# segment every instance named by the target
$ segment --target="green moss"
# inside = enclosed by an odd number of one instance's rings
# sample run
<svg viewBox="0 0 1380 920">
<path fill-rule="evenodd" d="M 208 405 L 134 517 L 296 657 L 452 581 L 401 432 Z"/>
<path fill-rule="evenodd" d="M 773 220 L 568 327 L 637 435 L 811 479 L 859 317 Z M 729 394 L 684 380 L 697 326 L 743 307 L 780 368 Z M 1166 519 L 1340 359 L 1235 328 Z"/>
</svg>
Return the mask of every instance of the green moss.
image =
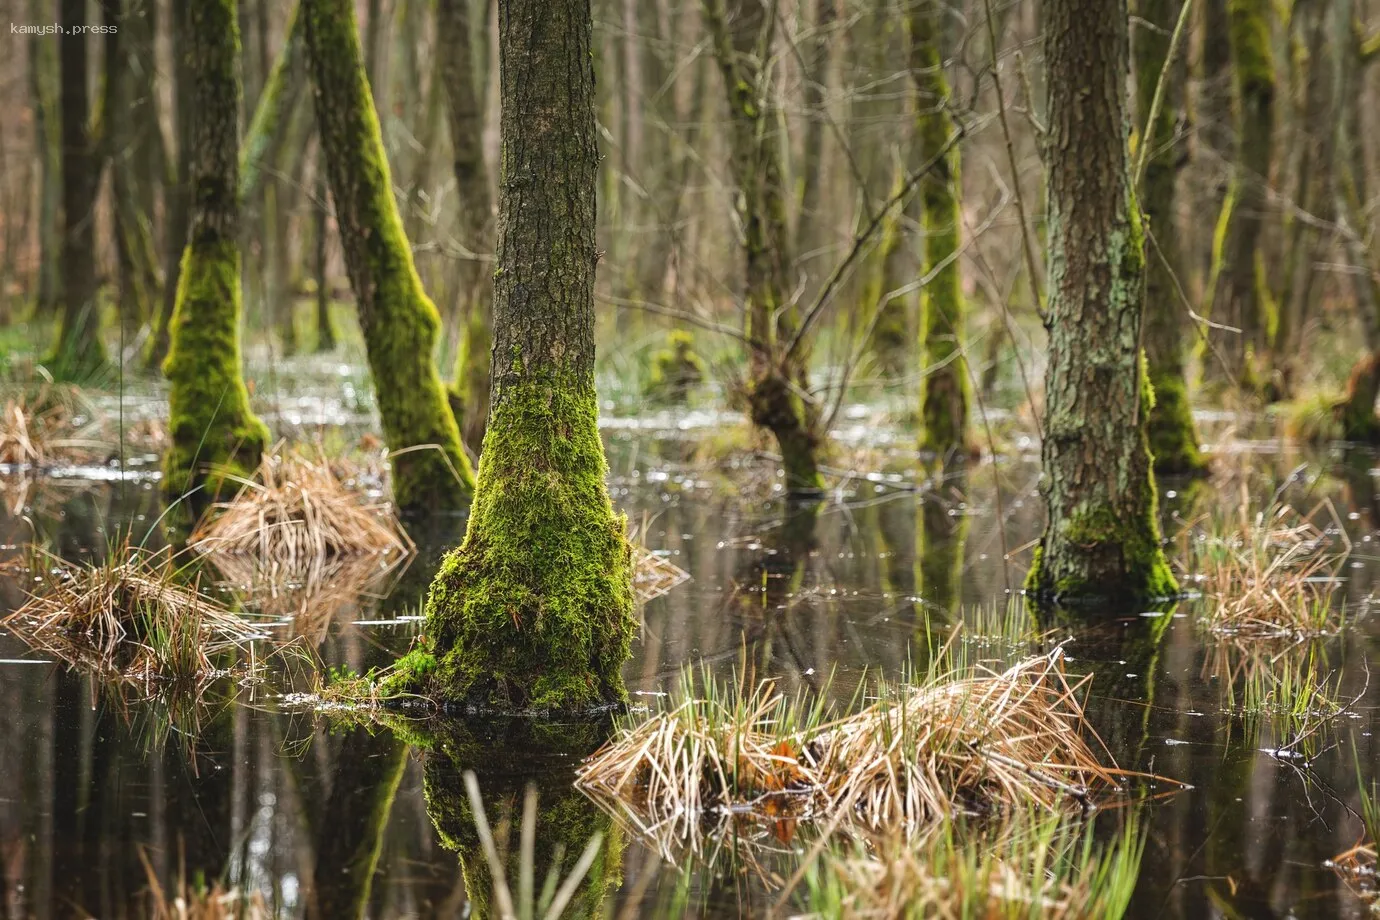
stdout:
<svg viewBox="0 0 1380 920">
<path fill-rule="evenodd" d="M 597 401 L 591 382 L 526 373 L 515 367 L 517 378 L 505 384 L 502 399 L 493 406 L 474 505 L 463 545 L 445 559 L 433 583 L 427 607 L 426 631 L 439 660 L 428 685 L 431 695 L 486 710 L 578 711 L 622 701 L 626 696 L 621 674 L 634 632 L 631 557 L 622 518 L 614 515 L 605 484 L 606 467 L 597 425 Z"/>
<path fill-rule="evenodd" d="M 645 397 L 654 402 L 666 404 L 685 404 L 692 390 L 706 379 L 707 369 L 705 362 L 694 350 L 693 336 L 685 330 L 673 330 L 668 337 L 667 347 L 656 352 L 652 357 L 652 367 L 644 392 Z"/>
<path fill-rule="evenodd" d="M 1198 445 L 1186 386 L 1181 372 L 1164 374 L 1153 379 L 1154 400 L 1148 423 L 1148 438 L 1156 472 L 1167 474 L 1197 474 L 1207 470 L 1208 464 Z"/>
<path fill-rule="evenodd" d="M 235 241 L 192 242 L 184 253 L 171 326 L 171 345 L 163 370 L 171 384 L 169 395 L 169 433 L 171 445 L 163 463 L 163 491 L 169 495 L 181 495 L 202 484 L 209 496 L 218 493 L 226 476 L 251 477 L 268 442 L 268 429 L 250 410 L 248 392 L 241 374 L 240 321 L 240 255 Z"/>
<path fill-rule="evenodd" d="M 490 379 L 492 336 L 492 315 L 491 298 L 486 296 L 472 298 L 456 356 L 455 379 L 448 393 L 450 404 L 466 443 L 475 448 L 481 447 L 486 427 L 490 398 Z"/>
<path fill-rule="evenodd" d="M 884 303 L 883 299 L 891 290 L 891 269 L 899 261 L 906 236 L 901 229 L 899 217 L 893 215 L 887 218 L 882 230 L 879 246 L 880 254 L 875 267 L 870 273 L 863 299 L 865 305 L 878 312 L 868 346 L 881 374 L 886 377 L 901 377 L 909 372 L 908 362 L 911 358 L 909 344 L 910 328 L 906 297 L 894 297 Z"/>
<path fill-rule="evenodd" d="M 441 320 L 419 279 L 397 209 L 378 119 L 366 79 L 352 5 L 346 0 L 303 0 L 301 13 L 316 91 L 316 113 L 343 251 L 357 303 L 385 440 L 392 455 L 392 485 L 395 501 L 406 510 L 462 508 L 472 494 L 475 479 L 433 358 Z"/>
</svg>

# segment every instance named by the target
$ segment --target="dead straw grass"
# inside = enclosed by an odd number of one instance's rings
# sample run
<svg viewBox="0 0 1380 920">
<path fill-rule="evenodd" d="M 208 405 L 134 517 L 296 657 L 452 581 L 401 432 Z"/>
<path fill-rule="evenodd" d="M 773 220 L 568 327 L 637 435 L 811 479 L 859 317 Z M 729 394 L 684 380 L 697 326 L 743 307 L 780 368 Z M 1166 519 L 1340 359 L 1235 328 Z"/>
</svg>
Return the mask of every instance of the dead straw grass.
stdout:
<svg viewBox="0 0 1380 920">
<path fill-rule="evenodd" d="M 1331 503 L 1323 501 L 1306 514 L 1278 501 L 1259 511 L 1251 511 L 1243 488 L 1241 503 L 1233 515 L 1196 536 L 1189 545 L 1189 571 L 1195 573 L 1209 604 L 1204 624 L 1218 634 L 1254 639 L 1307 638 L 1334 632 L 1341 626 L 1341 613 L 1331 601 L 1341 579 L 1337 575 L 1351 545 Z"/>
<path fill-rule="evenodd" d="M 59 460 L 77 462 L 91 459 L 109 446 L 98 434 L 97 413 L 76 387 L 42 382 L 36 386 L 19 389 L 0 398 L 4 408 L 0 412 L 0 464 L 30 468 L 44 467 Z"/>
<path fill-rule="evenodd" d="M 312 457 L 279 449 L 264 457 L 254 482 L 246 482 L 234 500 L 211 507 L 191 538 L 191 545 L 200 555 L 252 557 L 265 564 L 277 565 L 278 571 L 304 578 L 324 560 L 355 556 L 410 555 L 415 547 L 385 502 L 371 502 L 345 486 L 324 456 Z"/>
<path fill-rule="evenodd" d="M 878 685 L 873 699 L 857 701 L 848 715 L 829 716 L 825 704 L 786 699 L 769 680 L 748 689 L 706 687 L 702 698 L 688 679 L 677 703 L 635 725 L 625 726 L 581 767 L 576 783 L 594 798 L 607 800 L 639 833 L 660 843 L 666 852 L 676 839 L 694 842 L 704 824 L 726 814 L 751 815 L 768 821 L 829 816 L 862 828 L 920 828 L 961 813 L 992 814 L 1023 806 L 1054 810 L 1068 801 L 1083 804 L 1119 788 L 1120 772 L 1085 721 L 1080 697 L 1090 678 L 1068 681 L 1060 648 L 1050 654 L 1026 659 L 998 673 L 979 665 L 959 671 L 933 672 L 918 684 Z"/>
<path fill-rule="evenodd" d="M 185 583 L 169 551 L 150 552 L 126 543 L 113 548 L 108 562 L 98 565 L 76 565 L 45 554 L 42 558 L 41 588 L 21 607 L 0 622 L 36 650 L 119 683 L 201 682 L 219 674 L 214 658 L 248 643 L 256 635 L 250 626 L 232 612 L 199 592 L 195 582 Z"/>
<path fill-rule="evenodd" d="M 218 880 L 209 886 L 189 884 L 184 867 L 180 866 L 175 889 L 165 891 L 146 853 L 141 849 L 139 854 L 148 886 L 146 915 L 152 920 L 272 920 L 275 914 L 261 893 L 225 888 Z"/>
</svg>

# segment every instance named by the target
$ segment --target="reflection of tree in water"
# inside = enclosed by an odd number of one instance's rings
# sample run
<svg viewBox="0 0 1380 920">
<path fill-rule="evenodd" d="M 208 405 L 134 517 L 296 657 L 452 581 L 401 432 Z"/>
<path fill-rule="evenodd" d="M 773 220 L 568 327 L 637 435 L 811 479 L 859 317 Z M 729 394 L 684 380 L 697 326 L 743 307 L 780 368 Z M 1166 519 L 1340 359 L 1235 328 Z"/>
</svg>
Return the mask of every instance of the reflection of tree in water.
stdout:
<svg viewBox="0 0 1380 920">
<path fill-rule="evenodd" d="M 915 559 L 917 588 L 923 600 L 927 618 L 937 619 L 939 623 L 952 624 L 959 619 L 966 544 L 971 523 L 962 502 L 967 486 L 967 477 L 961 471 L 951 474 L 943 491 L 921 497 L 918 513 L 919 524 Z"/>
<path fill-rule="evenodd" d="M 623 834 L 610 817 L 572 786 L 574 766 L 599 746 L 609 731 L 607 722 L 553 724 L 521 720 L 474 725 L 453 721 L 440 721 L 404 729 L 410 740 L 423 748 L 424 790 L 428 813 L 442 844 L 458 853 L 474 919 L 493 916 L 490 907 L 493 879 L 484 856 L 462 776 L 466 770 L 475 772 L 485 813 L 502 846 L 502 825 L 509 828 L 504 866 L 509 886 L 516 890 L 519 868 L 518 838 L 525 791 L 530 782 L 540 786 L 533 865 L 538 892 L 553 867 L 563 881 L 593 835 L 601 833 L 604 843 L 563 916 L 569 920 L 603 916 L 607 899 L 622 883 Z"/>
</svg>

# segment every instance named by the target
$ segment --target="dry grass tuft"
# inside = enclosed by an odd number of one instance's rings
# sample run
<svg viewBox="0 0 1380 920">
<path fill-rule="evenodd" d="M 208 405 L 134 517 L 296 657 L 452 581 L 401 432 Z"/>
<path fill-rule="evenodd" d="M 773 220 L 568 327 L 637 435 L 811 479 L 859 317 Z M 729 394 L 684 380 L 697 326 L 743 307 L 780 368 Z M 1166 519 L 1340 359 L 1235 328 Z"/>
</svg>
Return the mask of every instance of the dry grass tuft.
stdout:
<svg viewBox="0 0 1380 920">
<path fill-rule="evenodd" d="M 78 462 L 89 459 L 108 448 L 108 444 L 97 436 L 96 412 L 76 387 L 43 382 L 36 386 L 12 392 L 2 398 L 3 408 L 0 412 L 0 463 L 20 467 L 42 467 L 59 460 Z"/>
<path fill-rule="evenodd" d="M 746 690 L 705 686 L 702 699 L 687 680 L 679 703 L 621 731 L 580 768 L 577 784 L 594 797 L 607 800 L 644 835 L 663 842 L 695 839 L 704 825 L 724 815 L 749 815 L 769 821 L 831 816 L 859 827 L 919 828 L 961 813 L 993 814 L 1019 807 L 1055 809 L 1067 801 L 1087 805 L 1098 796 L 1118 789 L 1119 771 L 1085 722 L 1079 696 L 1090 678 L 1068 682 L 1061 649 L 996 672 L 977 666 L 960 671 L 934 672 L 915 685 L 878 685 L 874 699 L 857 702 L 850 714 L 831 717 L 822 701 L 788 700 L 768 681 Z"/>
<path fill-rule="evenodd" d="M 46 557 L 41 589 L 0 623 L 35 649 L 119 683 L 202 682 L 220 673 L 212 659 L 245 644 L 256 635 L 250 626 L 229 610 L 199 592 L 195 584 L 185 585 L 169 551 L 150 552 L 126 543 L 113 549 L 106 564 L 77 566 L 54 557 Z"/>
<path fill-rule="evenodd" d="M 1273 503 L 1262 511 L 1250 512 L 1243 487 L 1242 503 L 1234 516 L 1194 538 L 1189 545 L 1189 571 L 1196 573 L 1208 602 L 1206 625 L 1215 633 L 1252 639 L 1305 638 L 1333 632 L 1341 626 L 1341 613 L 1331 601 L 1340 582 L 1338 571 L 1350 546 L 1330 504 L 1324 502 L 1305 515 L 1288 505 Z M 1325 529 L 1315 522 L 1326 511 L 1332 524 Z"/>
<path fill-rule="evenodd" d="M 347 488 L 324 456 L 313 459 L 300 454 L 276 451 L 264 457 L 255 482 L 247 482 L 233 501 L 212 507 L 190 540 L 192 547 L 200 554 L 218 557 L 236 555 L 258 559 L 261 564 L 278 566 L 278 571 L 304 579 L 323 560 L 369 555 L 409 555 L 415 546 L 393 516 L 388 503 L 364 501 L 360 494 Z"/>
</svg>

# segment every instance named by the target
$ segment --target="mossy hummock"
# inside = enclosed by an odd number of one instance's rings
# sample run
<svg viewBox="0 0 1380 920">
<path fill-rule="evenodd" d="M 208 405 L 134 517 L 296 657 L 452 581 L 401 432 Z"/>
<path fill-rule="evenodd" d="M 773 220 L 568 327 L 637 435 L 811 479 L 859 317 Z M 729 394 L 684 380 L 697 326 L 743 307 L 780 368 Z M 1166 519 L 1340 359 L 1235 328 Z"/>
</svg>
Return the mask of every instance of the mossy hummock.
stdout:
<svg viewBox="0 0 1380 920">
<path fill-rule="evenodd" d="M 921 293 L 921 350 L 922 358 L 920 450 L 940 459 L 965 453 L 968 448 L 968 421 L 971 387 L 963 342 L 965 313 L 958 260 L 961 244 L 959 153 L 956 147 L 943 154 L 955 127 L 946 107 L 949 93 L 940 42 L 939 4 L 920 3 L 910 13 L 911 46 L 910 64 L 917 91 L 916 137 L 923 163 L 939 157 L 921 187 L 925 235 L 922 271 L 934 275 Z"/>
<path fill-rule="evenodd" d="M 239 74 L 238 70 L 239 38 L 233 0 L 195 4 L 187 32 L 193 88 L 192 214 L 188 242 L 183 256 L 170 329 L 170 350 L 162 368 L 169 381 L 170 447 L 163 464 L 165 495 L 182 495 L 201 485 L 210 496 L 218 493 L 225 476 L 251 477 L 268 442 L 268 430 L 250 409 L 248 393 L 241 372 L 239 210 L 237 195 Z"/>
<path fill-rule="evenodd" d="M 349 0 L 302 0 L 301 10 L 315 95 L 315 110 L 342 248 L 355 297 L 386 443 L 392 452 L 392 488 L 396 504 L 407 510 L 442 510 L 462 507 L 473 493 L 473 473 L 434 361 L 440 317 L 422 287 L 398 213 L 380 129 L 365 72 L 353 7 Z"/>
<path fill-rule="evenodd" d="M 594 380 L 595 187 L 597 162 L 593 112 L 592 23 L 587 0 L 510 0 L 500 16 L 502 110 L 498 269 L 495 279 L 492 403 L 473 508 L 464 542 L 443 563 L 431 587 L 425 630 L 436 664 L 417 685 L 426 694 L 483 711 L 575 712 L 621 703 L 626 695 L 621 672 L 634 633 L 631 549 L 609 499 Z"/>
<path fill-rule="evenodd" d="M 658 350 L 652 357 L 652 368 L 644 391 L 647 399 L 664 404 L 684 404 L 694 388 L 702 384 L 708 375 L 705 361 L 695 352 L 692 334 L 684 330 L 674 330 L 669 334 L 666 348 Z"/>
<path fill-rule="evenodd" d="M 1154 399 L 1140 348 L 1145 263 L 1143 230 L 1131 183 L 1127 132 L 1125 76 L 1129 57 L 1127 15 L 1124 0 L 1109 6 L 1100 0 L 1051 0 L 1046 7 L 1045 51 L 1049 91 L 1047 144 L 1050 308 L 1050 358 L 1046 376 L 1046 415 L 1042 454 L 1048 521 L 1026 585 L 1037 599 L 1060 602 L 1143 601 L 1174 594 L 1178 590 L 1162 551 L 1146 425 Z"/>
</svg>

